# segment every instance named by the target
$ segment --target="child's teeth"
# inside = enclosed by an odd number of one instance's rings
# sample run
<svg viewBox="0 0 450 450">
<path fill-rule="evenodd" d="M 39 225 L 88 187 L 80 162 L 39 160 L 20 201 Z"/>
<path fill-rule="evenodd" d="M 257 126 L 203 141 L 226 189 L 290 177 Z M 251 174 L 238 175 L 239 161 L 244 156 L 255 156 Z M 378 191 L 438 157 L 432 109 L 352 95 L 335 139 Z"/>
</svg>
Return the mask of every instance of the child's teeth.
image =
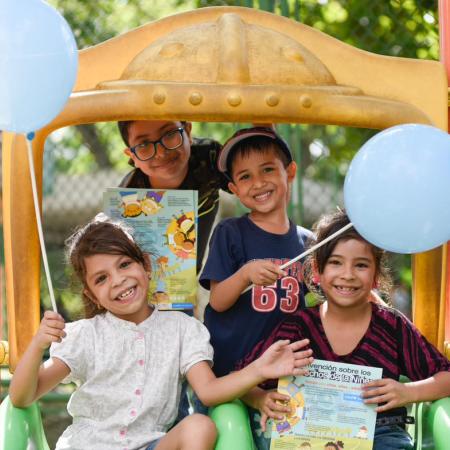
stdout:
<svg viewBox="0 0 450 450">
<path fill-rule="evenodd" d="M 119 296 L 120 299 L 122 299 L 128 296 L 132 293 L 132 289 L 130 289 L 120 295 Z"/>
<path fill-rule="evenodd" d="M 265 192 L 267 193 L 256 195 L 255 197 L 256 199 L 261 200 L 269 196 L 270 194 L 270 192 Z"/>
</svg>

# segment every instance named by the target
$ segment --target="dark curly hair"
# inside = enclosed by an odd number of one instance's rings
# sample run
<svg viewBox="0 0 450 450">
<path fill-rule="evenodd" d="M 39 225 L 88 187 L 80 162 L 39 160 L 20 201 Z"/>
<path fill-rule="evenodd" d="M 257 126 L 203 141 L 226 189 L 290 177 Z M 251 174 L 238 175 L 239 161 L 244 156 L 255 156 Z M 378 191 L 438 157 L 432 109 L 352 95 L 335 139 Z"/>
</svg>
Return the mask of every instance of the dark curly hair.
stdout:
<svg viewBox="0 0 450 450">
<path fill-rule="evenodd" d="M 85 317 L 90 318 L 100 313 L 104 313 L 105 309 L 98 309 L 97 305 L 85 294 L 86 284 L 86 271 L 85 258 L 90 256 L 102 254 L 115 255 L 125 255 L 147 268 L 148 262 L 143 252 L 133 238 L 130 229 L 120 222 L 113 221 L 101 213 L 93 220 L 86 225 L 76 230 L 66 241 L 66 260 L 71 267 L 75 276 L 82 286 L 82 295 L 85 311 Z"/>
<path fill-rule="evenodd" d="M 309 290 L 317 295 L 323 300 L 325 300 L 320 288 L 314 281 L 314 272 L 323 273 L 327 262 L 330 256 L 339 242 L 354 239 L 367 243 L 370 247 L 375 260 L 375 267 L 376 271 L 377 289 L 384 297 L 388 297 L 392 286 L 392 282 L 389 270 L 386 264 L 387 256 L 385 251 L 368 242 L 358 233 L 354 227 L 351 227 L 317 249 L 307 258 L 304 264 L 304 278 Z M 350 220 L 344 210 L 339 210 L 336 212 L 323 216 L 313 227 L 314 237 L 308 241 L 307 246 L 310 247 L 321 242 L 350 223 Z"/>
</svg>

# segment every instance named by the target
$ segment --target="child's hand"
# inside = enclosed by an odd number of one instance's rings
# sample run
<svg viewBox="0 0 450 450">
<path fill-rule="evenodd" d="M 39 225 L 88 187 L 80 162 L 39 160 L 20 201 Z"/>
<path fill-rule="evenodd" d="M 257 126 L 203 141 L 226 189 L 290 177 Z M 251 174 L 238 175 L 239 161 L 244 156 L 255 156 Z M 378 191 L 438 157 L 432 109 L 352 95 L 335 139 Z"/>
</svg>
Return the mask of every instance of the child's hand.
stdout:
<svg viewBox="0 0 450 450">
<path fill-rule="evenodd" d="M 382 412 L 414 402 L 414 388 L 407 383 L 401 383 L 393 379 L 383 378 L 383 379 L 370 382 L 363 386 L 363 390 L 362 397 L 366 399 L 363 403 L 370 404 L 387 403 L 374 409 L 377 412 Z"/>
<path fill-rule="evenodd" d="M 308 338 L 292 343 L 288 340 L 281 340 L 276 342 L 269 347 L 260 358 L 254 361 L 260 376 L 266 379 L 276 379 L 284 376 L 293 375 L 303 375 L 307 373 L 307 370 L 301 368 L 307 366 L 313 362 L 312 353 L 311 349 L 299 351 L 310 343 Z"/>
<path fill-rule="evenodd" d="M 53 311 L 46 311 L 43 318 L 41 322 L 37 333 L 33 339 L 34 343 L 41 349 L 44 350 L 51 346 L 51 342 L 61 342 L 61 339 L 67 335 L 64 331 L 65 324 L 64 320 L 61 315 Z"/>
<path fill-rule="evenodd" d="M 281 420 L 285 417 L 285 415 L 291 412 L 291 408 L 288 406 L 290 398 L 288 395 L 281 394 L 276 391 L 266 391 L 258 397 L 257 406 L 261 414 L 261 418 L 260 422 L 263 433 L 266 431 L 266 423 L 269 418 Z"/>
<path fill-rule="evenodd" d="M 273 284 L 278 278 L 286 275 L 286 272 L 280 269 L 278 265 L 271 261 L 267 260 L 256 260 L 249 262 L 243 266 L 244 276 L 249 284 L 252 283 L 261 286 L 265 286 Z"/>
</svg>

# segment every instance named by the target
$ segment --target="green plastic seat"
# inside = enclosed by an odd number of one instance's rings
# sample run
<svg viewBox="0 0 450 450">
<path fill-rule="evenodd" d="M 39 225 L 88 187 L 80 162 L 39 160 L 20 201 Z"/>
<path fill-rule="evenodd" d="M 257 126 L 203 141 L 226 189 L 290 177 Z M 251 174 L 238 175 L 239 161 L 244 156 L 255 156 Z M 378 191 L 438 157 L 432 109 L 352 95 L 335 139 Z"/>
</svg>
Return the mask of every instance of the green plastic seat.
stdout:
<svg viewBox="0 0 450 450">
<path fill-rule="evenodd" d="M 8 395 L 0 406 L 0 450 L 49 450 L 42 422 L 39 406 L 36 402 L 26 408 L 17 408 L 12 405 Z M 254 450 L 252 437 L 247 410 L 238 399 L 234 401 L 210 409 L 210 416 L 215 422 L 219 432 L 219 437 L 216 446 L 216 450 Z"/>
<path fill-rule="evenodd" d="M 0 406 L 0 450 L 50 450 L 46 440 L 38 404 L 35 403 L 26 408 L 15 408 L 7 396 Z M 414 406 L 416 421 L 414 432 L 416 450 L 448 450 L 450 446 L 450 398 L 445 398 L 434 402 L 421 403 Z M 219 435 L 215 450 L 255 450 L 247 410 L 239 399 L 210 409 L 209 415 L 216 424 Z"/>
<path fill-rule="evenodd" d="M 26 450 L 30 449 L 37 450 L 50 450 L 46 439 L 41 417 L 40 410 L 38 404 L 34 403 L 30 406 L 26 408 L 17 408 L 12 405 L 8 395 L 0 406 L 0 450 Z"/>
<path fill-rule="evenodd" d="M 450 447 L 450 396 L 433 402 L 425 402 L 416 405 L 415 417 L 416 417 L 415 437 L 416 443 L 416 450 L 448 450 Z"/>
<path fill-rule="evenodd" d="M 234 401 L 216 406 L 209 409 L 209 415 L 214 422 L 218 431 L 218 438 L 216 444 L 215 450 L 256 450 L 253 440 L 247 409 L 239 399 Z"/>
</svg>

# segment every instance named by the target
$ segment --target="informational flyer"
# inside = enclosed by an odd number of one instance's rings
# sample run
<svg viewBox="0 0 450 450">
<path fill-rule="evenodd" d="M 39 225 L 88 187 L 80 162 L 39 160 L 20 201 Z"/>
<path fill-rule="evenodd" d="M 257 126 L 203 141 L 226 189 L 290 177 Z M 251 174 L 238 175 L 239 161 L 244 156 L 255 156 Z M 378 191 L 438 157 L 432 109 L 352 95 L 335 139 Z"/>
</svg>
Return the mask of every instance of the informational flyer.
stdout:
<svg viewBox="0 0 450 450">
<path fill-rule="evenodd" d="M 375 405 L 365 405 L 361 396 L 361 388 L 364 383 L 382 378 L 382 369 L 378 368 L 333 362 L 321 360 L 316 360 L 310 365 L 308 376 L 286 377 L 279 379 L 278 391 L 291 397 L 289 404 L 291 411 L 284 420 L 273 422 L 272 431 L 271 450 L 327 450 L 332 448 L 358 450 L 372 450 L 376 418 Z"/>
<path fill-rule="evenodd" d="M 197 239 L 198 198 L 197 191 L 187 190 L 157 190 L 118 188 L 108 188 L 103 197 L 104 212 L 113 219 L 123 221 L 134 229 L 134 237 L 143 250 L 151 255 L 152 273 L 149 290 L 151 294 L 150 302 L 157 305 L 159 309 L 191 309 L 195 306 L 197 286 L 196 269 Z"/>
</svg>

